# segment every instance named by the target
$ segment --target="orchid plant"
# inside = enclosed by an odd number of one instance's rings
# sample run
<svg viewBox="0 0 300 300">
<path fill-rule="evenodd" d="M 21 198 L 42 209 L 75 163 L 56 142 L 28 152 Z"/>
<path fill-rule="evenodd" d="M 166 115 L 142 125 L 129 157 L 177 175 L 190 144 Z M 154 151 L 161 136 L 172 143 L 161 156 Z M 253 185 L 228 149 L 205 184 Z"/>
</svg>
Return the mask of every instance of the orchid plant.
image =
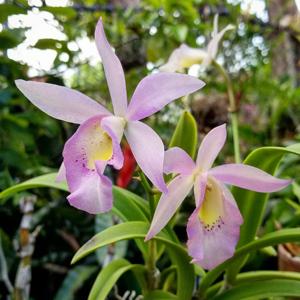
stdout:
<svg viewBox="0 0 300 300">
<path fill-rule="evenodd" d="M 17 80 L 16 85 L 33 104 L 53 118 L 81 125 L 65 144 L 63 151 L 63 162 L 58 173 L 44 175 L 12 187 L 0 193 L 0 198 L 6 198 L 21 190 L 44 186 L 69 191 L 68 201 L 74 207 L 92 214 L 104 213 L 111 210 L 124 222 L 110 227 L 98 233 L 79 249 L 73 259 L 74 263 L 99 248 L 122 240 L 133 239 L 143 256 L 145 264 L 134 264 L 123 258 L 114 260 L 103 266 L 87 299 L 106 299 L 120 276 L 130 270 L 134 272 L 143 300 L 164 299 L 188 300 L 193 299 L 248 299 L 255 294 L 252 287 L 261 279 L 267 287 L 262 295 L 270 295 L 269 284 L 276 286 L 277 295 L 299 296 L 299 276 L 274 272 L 253 275 L 246 272 L 242 275 L 252 281 L 252 285 L 240 288 L 238 274 L 249 257 L 250 252 L 281 243 L 300 240 L 299 231 L 286 229 L 257 238 L 258 230 L 269 193 L 281 190 L 292 182 L 288 179 L 279 179 L 273 176 L 280 160 L 285 153 L 300 154 L 300 145 L 293 145 L 287 148 L 273 147 L 260 148 L 250 153 L 244 164 L 238 162 L 212 166 L 226 141 L 226 124 L 213 128 L 202 140 L 195 163 L 192 157 L 197 145 L 197 130 L 195 121 L 190 113 L 185 112 L 179 122 L 172 138 L 172 147 L 166 151 L 162 140 L 153 129 L 141 121 L 157 112 L 170 102 L 200 89 L 204 86 L 204 82 L 188 75 L 169 72 L 153 73 L 141 80 L 128 103 L 124 73 L 120 61 L 107 41 L 101 18 L 95 29 L 95 40 L 101 58 L 111 97 L 114 114 L 95 101 L 77 91 L 64 87 L 40 82 Z M 105 173 L 107 165 L 119 170 L 123 165 L 123 155 L 120 144 L 124 134 L 140 170 L 138 179 L 142 182 L 148 200 L 124 189 L 113 187 L 112 181 Z M 187 221 L 187 248 L 183 245 L 176 235 L 176 218 L 181 204 L 194 189 L 195 207 Z M 206 51 L 206 62 L 210 62 L 215 58 L 219 41 L 231 25 L 218 32 L 216 16 L 214 23 L 213 38 Z M 167 64 L 174 60 L 182 67 L 186 67 L 177 51 Z M 226 273 L 225 281 L 216 282 L 222 273 Z M 194 49 L 189 49 L 191 55 L 204 53 Z M 188 136 L 187 142 L 183 143 L 183 135 Z M 227 184 L 238 187 L 230 190 Z M 182 148 L 191 150 L 188 154 Z"/>
</svg>

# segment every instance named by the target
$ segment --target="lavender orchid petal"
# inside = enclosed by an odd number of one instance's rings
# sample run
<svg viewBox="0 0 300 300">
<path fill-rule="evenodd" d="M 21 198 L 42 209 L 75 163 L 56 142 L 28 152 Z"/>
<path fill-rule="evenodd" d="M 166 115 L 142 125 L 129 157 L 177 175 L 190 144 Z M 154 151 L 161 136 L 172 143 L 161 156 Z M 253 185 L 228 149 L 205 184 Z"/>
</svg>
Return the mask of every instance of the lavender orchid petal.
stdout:
<svg viewBox="0 0 300 300">
<path fill-rule="evenodd" d="M 182 149 L 178 147 L 174 147 L 174 148 L 169 149 L 165 152 L 164 163 L 164 173 L 168 174 L 173 173 L 188 175 L 192 173 L 196 166 L 194 162 L 190 156 Z"/>
<path fill-rule="evenodd" d="M 28 99 L 30 101 L 41 110 L 54 118 L 72 123 L 80 124 L 93 116 L 102 114 L 105 115 L 110 115 L 111 113 L 98 103 L 87 96 L 77 91 L 61 86 L 45 83 L 32 81 L 16 80 L 15 82 L 17 87 Z"/>
<path fill-rule="evenodd" d="M 116 56 L 107 40 L 104 30 L 101 17 L 96 27 L 95 34 L 95 39 L 98 51 L 101 57 L 107 81 L 112 101 L 115 114 L 119 116 L 124 116 L 126 112 L 127 106 L 127 96 L 125 78 L 123 69 L 121 64 L 117 56 Z"/>
<path fill-rule="evenodd" d="M 155 212 L 150 228 L 148 232 L 145 240 L 148 240 L 161 231 L 161 230 L 168 222 L 175 213 L 178 208 L 182 202 L 189 193 L 192 188 L 193 184 L 193 176 L 183 176 L 179 175 L 172 180 L 168 186 L 168 193 L 162 194 Z"/>
<path fill-rule="evenodd" d="M 175 73 L 156 73 L 158 74 L 153 74 L 146 77 L 139 83 L 133 95 L 129 105 L 127 115 L 128 119 L 134 121 L 143 119 L 155 113 L 160 110 L 166 105 L 172 101 L 188 94 L 192 93 L 201 88 L 206 84 L 204 82 L 194 77 L 188 75 Z"/>
<path fill-rule="evenodd" d="M 112 183 L 109 178 L 100 173 L 90 173 L 89 175 L 83 178 L 78 188 L 67 197 L 70 204 L 78 209 L 85 211 L 91 214 L 95 214 L 107 212 L 111 210 L 113 201 L 112 188 Z"/>
<path fill-rule="evenodd" d="M 160 138 L 150 127 L 143 123 L 138 121 L 131 121 L 127 123 L 127 127 L 125 130 L 125 135 L 130 146 L 132 152 L 138 164 L 142 170 L 145 174 L 156 187 L 163 192 L 167 192 L 167 188 L 163 176 L 164 147 L 164 146 Z"/>
<path fill-rule="evenodd" d="M 67 181 L 71 194 L 68 198 L 70 204 L 78 208 L 93 214 L 107 211 L 111 208 L 112 202 L 111 187 L 111 183 L 109 179 L 102 174 L 108 161 L 113 155 L 114 150 L 112 138 L 100 127 L 102 116 L 96 116 L 83 123 L 66 143 L 63 151 L 64 163 Z"/>
<path fill-rule="evenodd" d="M 251 166 L 240 164 L 228 164 L 224 165 L 218 166 L 209 171 L 209 173 L 223 183 L 233 185 L 250 190 L 266 193 L 273 192 L 283 189 L 291 183 L 291 180 L 285 180 L 276 178 L 265 172 L 257 168 Z"/>
<path fill-rule="evenodd" d="M 204 171 L 206 171 L 211 168 L 211 167 L 217 156 L 223 147 L 225 143 L 227 134 L 226 131 L 226 124 L 223 124 L 211 130 L 203 139 L 198 151 L 196 163 L 198 167 L 199 167 Z"/>
<path fill-rule="evenodd" d="M 189 253 L 193 258 L 193 262 L 198 264 L 205 269 L 212 269 L 229 258 L 234 254 L 235 248 L 239 238 L 240 225 L 242 224 L 242 217 L 234 200 L 228 189 L 211 178 L 209 178 L 209 182 L 212 186 L 212 190 L 206 190 L 204 202 L 199 206 L 195 210 L 189 219 L 187 227 L 188 241 L 188 249 Z"/>
</svg>

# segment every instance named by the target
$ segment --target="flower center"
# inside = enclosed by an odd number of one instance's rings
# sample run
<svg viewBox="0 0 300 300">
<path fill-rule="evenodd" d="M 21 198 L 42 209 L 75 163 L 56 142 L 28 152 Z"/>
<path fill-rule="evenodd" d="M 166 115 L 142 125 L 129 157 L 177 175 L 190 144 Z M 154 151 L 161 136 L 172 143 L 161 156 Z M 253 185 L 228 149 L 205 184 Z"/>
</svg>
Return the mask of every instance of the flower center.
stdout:
<svg viewBox="0 0 300 300">
<path fill-rule="evenodd" d="M 204 224 L 204 228 L 209 231 L 213 230 L 219 227 L 223 224 L 222 216 L 224 215 L 224 210 L 223 197 L 222 192 L 217 183 L 214 179 L 208 178 L 204 199 L 201 206 L 199 214 L 200 221 Z"/>
<path fill-rule="evenodd" d="M 89 141 L 88 146 L 86 150 L 87 158 L 87 168 L 90 169 L 95 169 L 95 161 L 100 160 L 104 160 L 102 161 L 108 160 L 112 157 L 113 153 L 113 145 L 112 140 L 108 134 L 99 126 L 101 125 L 94 125 L 89 135 L 90 143 Z"/>
</svg>

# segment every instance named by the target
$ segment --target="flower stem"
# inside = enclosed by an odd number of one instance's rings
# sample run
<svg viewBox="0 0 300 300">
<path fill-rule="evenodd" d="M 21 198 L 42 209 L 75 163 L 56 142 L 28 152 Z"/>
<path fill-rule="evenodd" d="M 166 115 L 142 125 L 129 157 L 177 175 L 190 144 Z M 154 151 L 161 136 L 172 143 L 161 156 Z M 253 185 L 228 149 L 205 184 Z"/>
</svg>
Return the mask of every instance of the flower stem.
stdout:
<svg viewBox="0 0 300 300">
<path fill-rule="evenodd" d="M 238 118 L 238 109 L 234 93 L 232 82 L 228 74 L 224 68 L 214 60 L 213 63 L 216 68 L 217 68 L 224 78 L 224 79 L 226 83 L 229 102 L 229 106 L 228 108 L 230 115 L 231 122 L 233 135 L 234 153 L 236 163 L 240 163 L 241 162 L 241 158 L 239 142 Z"/>
<path fill-rule="evenodd" d="M 158 287 L 159 277 L 159 271 L 156 266 L 156 263 L 157 249 L 155 240 L 151 239 L 153 240 L 148 241 L 148 248 L 149 252 L 147 261 L 146 262 L 146 266 L 148 270 L 147 274 L 148 288 L 149 290 L 153 290 L 157 288 Z M 149 204 L 151 218 L 151 220 L 153 216 L 155 211 L 156 204 L 154 196 L 154 193 L 147 179 L 144 174 L 140 171 L 139 174 L 141 181 L 142 184 L 145 190 Z"/>
</svg>

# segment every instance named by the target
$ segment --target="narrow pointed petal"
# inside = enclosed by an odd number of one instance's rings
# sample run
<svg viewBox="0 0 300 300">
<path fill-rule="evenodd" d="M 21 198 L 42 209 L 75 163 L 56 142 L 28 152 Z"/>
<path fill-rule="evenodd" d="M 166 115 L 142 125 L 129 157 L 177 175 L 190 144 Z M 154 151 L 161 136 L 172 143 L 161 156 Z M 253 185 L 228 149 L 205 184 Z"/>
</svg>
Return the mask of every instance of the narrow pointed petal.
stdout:
<svg viewBox="0 0 300 300">
<path fill-rule="evenodd" d="M 160 110 L 166 105 L 172 101 L 201 89 L 205 84 L 204 82 L 194 77 L 188 75 L 175 73 L 158 73 L 156 74 L 152 74 L 144 78 L 138 85 L 133 95 L 129 105 L 127 115 L 128 119 L 135 121 L 136 120 L 140 120 L 153 114 Z"/>
<path fill-rule="evenodd" d="M 162 230 L 172 217 L 183 201 L 189 193 L 192 188 L 193 184 L 193 176 L 183 176 L 179 175 L 172 180 L 168 186 L 168 192 L 163 194 L 162 195 L 157 206 L 150 228 L 145 239 L 146 240 L 150 239 Z"/>
<path fill-rule="evenodd" d="M 192 173 L 195 167 L 195 164 L 191 157 L 182 149 L 178 147 L 174 147 L 174 148 L 169 149 L 165 152 L 164 163 L 164 173 L 168 174 L 173 173 L 188 175 Z"/>
<path fill-rule="evenodd" d="M 237 242 L 239 238 L 240 226 L 243 220 L 236 204 L 230 192 L 222 185 L 215 186 L 218 183 L 214 182 L 212 188 L 218 190 L 207 192 L 204 202 L 199 206 L 195 210 L 189 219 L 187 227 L 188 241 L 187 245 L 189 254 L 193 257 L 193 262 L 206 269 L 211 269 L 233 256 Z M 205 211 L 206 215 L 204 218 L 203 210 L 207 210 L 208 206 L 212 206 L 216 209 L 212 211 Z M 216 212 L 220 213 L 219 217 Z"/>
<path fill-rule="evenodd" d="M 105 34 L 101 18 L 100 18 L 96 27 L 95 34 L 95 39 L 98 51 L 101 57 L 109 89 L 112 101 L 115 114 L 120 116 L 124 116 L 127 108 L 127 96 L 125 78 L 123 69 L 121 63 L 108 42 Z"/>
<path fill-rule="evenodd" d="M 217 13 L 214 17 L 213 24 L 213 28 L 212 37 L 215 37 L 217 35 L 218 31 L 218 22 L 219 16 Z"/>
<path fill-rule="evenodd" d="M 64 164 L 65 163 L 62 163 L 58 171 L 55 181 L 57 182 L 61 182 L 66 180 L 66 170 Z"/>
<path fill-rule="evenodd" d="M 213 36 L 209 43 L 207 47 L 207 53 L 210 55 L 203 61 L 203 65 L 206 66 L 210 64 L 212 60 L 213 60 L 216 58 L 218 50 L 219 44 L 224 35 L 227 31 L 232 30 L 236 27 L 232 25 L 228 25 L 222 30 L 219 33 L 215 30 L 217 30 L 217 24 L 218 20 L 216 17 L 214 20 L 214 25 Z M 215 27 L 216 25 L 216 29 Z"/>
<path fill-rule="evenodd" d="M 225 143 L 227 135 L 226 130 L 226 124 L 223 124 L 211 130 L 203 139 L 198 151 L 196 163 L 203 171 L 206 171 L 210 169 L 219 153 L 223 147 Z"/>
<path fill-rule="evenodd" d="M 204 199 L 205 194 L 206 190 L 207 179 L 207 175 L 208 174 L 204 173 L 195 178 L 194 187 L 194 194 L 196 207 L 197 207 L 201 204 Z"/>
<path fill-rule="evenodd" d="M 107 211 L 111 208 L 112 202 L 111 187 L 111 183 L 109 179 L 103 175 L 104 168 L 114 154 L 113 143 L 112 138 L 100 127 L 102 116 L 96 116 L 83 123 L 66 143 L 63 151 L 64 163 L 67 181 L 71 194 L 68 198 L 70 204 L 78 208 L 93 214 Z"/>
<path fill-rule="evenodd" d="M 124 162 L 124 158 L 120 144 L 124 131 L 125 122 L 123 118 L 118 117 L 114 116 L 110 116 L 108 117 L 104 117 L 101 122 L 101 126 L 109 135 L 112 138 L 113 144 L 114 153 L 112 157 L 109 161 L 109 164 L 114 166 L 114 168 L 118 169 L 122 168 Z"/>
<path fill-rule="evenodd" d="M 149 179 L 160 191 L 164 192 L 168 191 L 163 177 L 164 146 L 160 138 L 150 127 L 143 123 L 138 121 L 131 121 L 127 123 L 127 127 L 125 130 L 125 135 L 129 144 L 133 154 L 137 162 L 141 169 Z"/>
<path fill-rule="evenodd" d="M 80 92 L 61 86 L 45 83 L 32 81 L 16 80 L 15 83 L 18 88 L 28 99 L 31 102 L 41 110 L 52 117 L 61 120 L 72 123 L 80 124 L 92 117 L 96 115 L 110 115 L 111 113 L 95 101 Z"/>
<path fill-rule="evenodd" d="M 245 189 L 266 193 L 278 191 L 284 188 L 290 184 L 292 180 L 287 180 L 279 179 L 257 168 L 248 165 L 238 164 L 227 164 L 218 166 L 210 170 L 209 173 L 220 181 L 226 184 L 234 185 Z"/>
</svg>

